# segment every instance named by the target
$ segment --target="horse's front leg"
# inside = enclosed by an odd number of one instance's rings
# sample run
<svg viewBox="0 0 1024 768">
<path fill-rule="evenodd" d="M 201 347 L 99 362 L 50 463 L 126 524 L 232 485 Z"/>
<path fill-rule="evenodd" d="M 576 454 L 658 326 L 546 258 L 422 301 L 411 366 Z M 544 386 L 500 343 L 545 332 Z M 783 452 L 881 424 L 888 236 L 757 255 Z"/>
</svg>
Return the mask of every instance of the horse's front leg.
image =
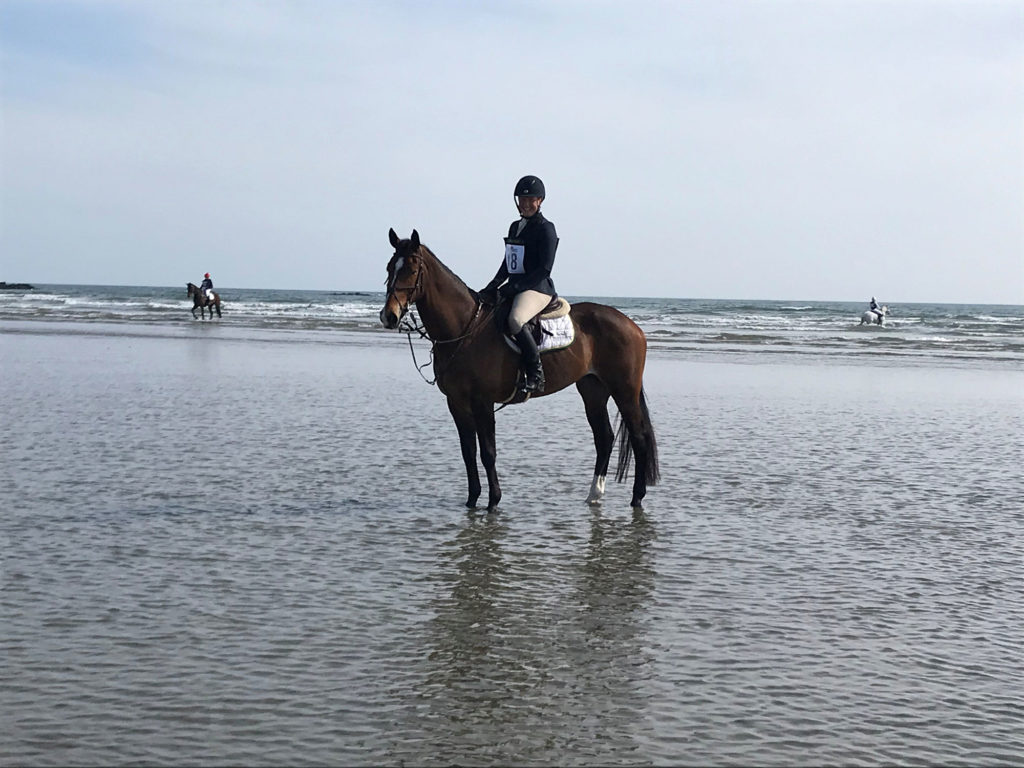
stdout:
<svg viewBox="0 0 1024 768">
<path fill-rule="evenodd" d="M 473 409 L 476 430 L 480 445 L 481 459 L 487 476 L 489 488 L 488 509 L 489 513 L 495 511 L 501 498 L 501 492 L 496 467 L 496 452 L 495 421 L 493 404 L 489 402 L 479 402 L 474 404 Z"/>
<path fill-rule="evenodd" d="M 467 508 L 475 508 L 481 492 L 481 487 L 476 460 L 476 428 L 472 412 L 464 407 L 459 407 L 449 398 L 448 406 L 458 431 L 462 455 L 466 469 L 468 484 L 468 497 L 466 503 Z"/>
</svg>

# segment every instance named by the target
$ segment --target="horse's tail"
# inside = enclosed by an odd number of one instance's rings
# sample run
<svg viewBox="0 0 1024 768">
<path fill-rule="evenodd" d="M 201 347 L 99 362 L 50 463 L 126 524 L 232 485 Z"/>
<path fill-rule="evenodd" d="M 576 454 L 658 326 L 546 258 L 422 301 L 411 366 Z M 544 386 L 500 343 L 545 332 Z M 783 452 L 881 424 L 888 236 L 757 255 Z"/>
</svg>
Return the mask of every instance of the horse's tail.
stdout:
<svg viewBox="0 0 1024 768">
<path fill-rule="evenodd" d="M 639 398 L 640 416 L 639 433 L 636 437 L 644 447 L 647 461 L 644 469 L 646 482 L 652 486 L 660 480 L 660 471 L 656 437 L 642 386 Z M 619 444 L 619 455 L 616 473 L 616 481 L 621 482 L 626 478 L 633 455 L 633 449 L 630 432 L 627 425 L 627 420 L 622 418 L 620 413 L 618 428 L 616 436 Z"/>
</svg>

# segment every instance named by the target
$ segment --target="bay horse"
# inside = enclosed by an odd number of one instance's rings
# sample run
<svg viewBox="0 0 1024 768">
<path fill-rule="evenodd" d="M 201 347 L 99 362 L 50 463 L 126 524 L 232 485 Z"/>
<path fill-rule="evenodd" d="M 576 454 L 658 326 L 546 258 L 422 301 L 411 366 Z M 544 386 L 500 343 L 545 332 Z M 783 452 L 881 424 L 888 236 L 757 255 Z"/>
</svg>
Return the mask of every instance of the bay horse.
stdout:
<svg viewBox="0 0 1024 768">
<path fill-rule="evenodd" d="M 490 307 L 422 243 L 415 229 L 409 239 L 400 239 L 392 228 L 388 233 L 394 253 L 387 265 L 387 291 L 380 319 L 385 328 L 395 329 L 414 304 L 427 336 L 432 342 L 434 377 L 457 427 L 468 480 L 467 508 L 476 508 L 481 490 L 476 458 L 477 441 L 488 482 L 488 511 L 494 511 L 502 496 L 496 469 L 495 404 L 508 402 L 515 392 L 520 357 L 506 344 Z M 629 318 L 614 307 L 586 302 L 573 305 L 570 314 L 576 337 L 570 346 L 541 354 L 546 382 L 543 397 L 574 384 L 582 397 L 597 453 L 588 503 L 597 504 L 602 500 L 612 447 L 618 439 L 619 453 L 616 479 L 621 482 L 628 473 L 631 457 L 636 457 L 631 506 L 640 510 L 648 487 L 660 479 L 656 440 L 642 383 L 647 347 L 645 333 Z M 614 431 L 606 407 L 610 396 L 622 415 L 617 435 Z"/>
<path fill-rule="evenodd" d="M 204 308 L 209 308 L 211 320 L 215 309 L 217 314 L 218 318 L 222 317 L 221 312 L 221 304 L 219 294 L 213 292 L 214 299 L 212 301 L 208 299 L 204 291 L 199 287 L 190 282 L 186 284 L 188 297 L 193 299 L 192 315 L 196 320 L 195 311 L 198 307 L 201 313 L 200 317 L 205 320 L 205 312 Z"/>
</svg>

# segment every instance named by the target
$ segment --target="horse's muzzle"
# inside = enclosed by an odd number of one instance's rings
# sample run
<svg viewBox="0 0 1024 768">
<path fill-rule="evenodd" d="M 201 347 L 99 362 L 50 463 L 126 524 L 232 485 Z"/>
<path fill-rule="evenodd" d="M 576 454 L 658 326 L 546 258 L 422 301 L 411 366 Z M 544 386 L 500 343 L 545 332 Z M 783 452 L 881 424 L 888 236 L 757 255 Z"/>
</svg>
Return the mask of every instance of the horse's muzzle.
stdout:
<svg viewBox="0 0 1024 768">
<path fill-rule="evenodd" d="M 383 326 L 388 329 L 394 329 L 397 327 L 400 320 L 400 316 L 386 306 L 380 311 L 380 319 Z"/>
</svg>

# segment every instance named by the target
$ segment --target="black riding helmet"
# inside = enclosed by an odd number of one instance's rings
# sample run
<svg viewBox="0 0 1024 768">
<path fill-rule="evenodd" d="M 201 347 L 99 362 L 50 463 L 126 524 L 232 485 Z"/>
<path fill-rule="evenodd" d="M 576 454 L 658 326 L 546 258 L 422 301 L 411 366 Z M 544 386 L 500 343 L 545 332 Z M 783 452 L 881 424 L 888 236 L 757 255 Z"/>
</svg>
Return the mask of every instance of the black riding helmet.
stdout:
<svg viewBox="0 0 1024 768">
<path fill-rule="evenodd" d="M 545 198 L 545 188 L 543 182 L 537 177 L 533 175 L 528 175 L 521 178 L 515 186 L 514 197 L 536 197 Z"/>
</svg>

